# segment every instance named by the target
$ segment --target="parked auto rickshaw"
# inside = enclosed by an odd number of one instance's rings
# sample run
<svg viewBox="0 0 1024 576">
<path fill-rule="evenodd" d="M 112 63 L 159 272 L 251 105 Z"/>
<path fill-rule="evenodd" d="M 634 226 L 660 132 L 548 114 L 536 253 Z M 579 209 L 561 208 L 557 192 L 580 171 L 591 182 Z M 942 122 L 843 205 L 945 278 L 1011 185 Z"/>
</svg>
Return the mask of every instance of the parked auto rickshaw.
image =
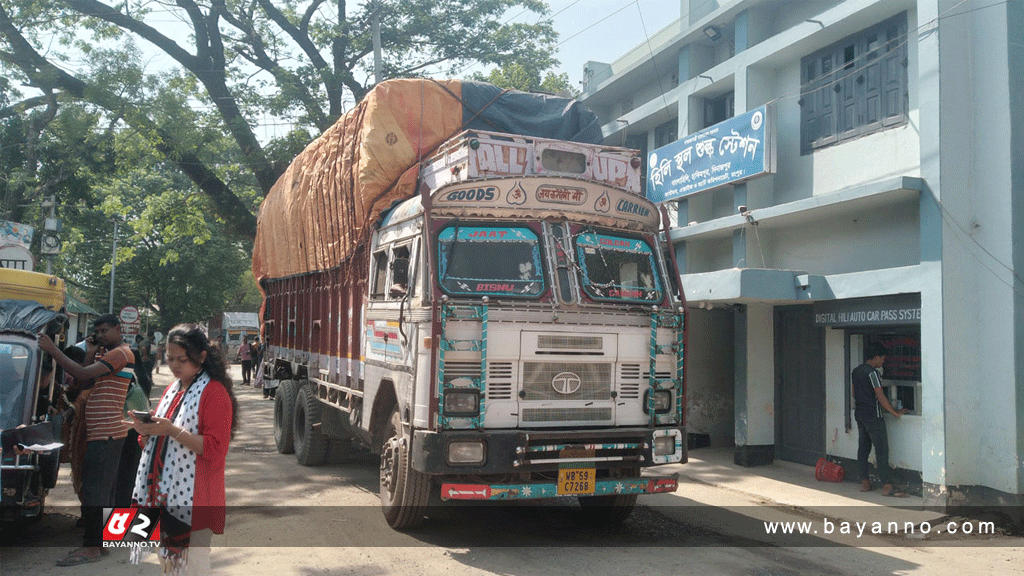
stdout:
<svg viewBox="0 0 1024 576">
<path fill-rule="evenodd" d="M 38 347 L 37 334 L 45 332 L 58 342 L 67 320 L 62 312 L 64 304 L 64 284 L 58 277 L 15 270 L 0 270 L 0 296 L 30 296 L 36 299 L 0 299 L 0 430 L 4 430 L 0 474 L 0 521 L 6 522 L 38 519 L 41 515 L 48 491 L 55 486 L 59 470 L 60 450 L 19 454 L 12 439 L 21 432 L 48 432 L 51 439 L 60 440 L 61 417 L 52 408 L 61 389 L 55 362 Z"/>
</svg>

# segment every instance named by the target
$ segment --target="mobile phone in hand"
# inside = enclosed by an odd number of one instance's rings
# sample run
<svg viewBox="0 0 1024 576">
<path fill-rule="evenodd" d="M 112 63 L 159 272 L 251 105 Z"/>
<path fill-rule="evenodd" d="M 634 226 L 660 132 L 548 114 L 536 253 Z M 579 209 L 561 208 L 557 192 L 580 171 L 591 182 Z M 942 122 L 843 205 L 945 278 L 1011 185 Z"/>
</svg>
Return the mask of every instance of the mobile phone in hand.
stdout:
<svg viewBox="0 0 1024 576">
<path fill-rule="evenodd" d="M 144 423 L 152 423 L 153 419 L 152 415 L 148 412 L 142 411 L 132 411 L 133 416 L 138 420 Z"/>
</svg>

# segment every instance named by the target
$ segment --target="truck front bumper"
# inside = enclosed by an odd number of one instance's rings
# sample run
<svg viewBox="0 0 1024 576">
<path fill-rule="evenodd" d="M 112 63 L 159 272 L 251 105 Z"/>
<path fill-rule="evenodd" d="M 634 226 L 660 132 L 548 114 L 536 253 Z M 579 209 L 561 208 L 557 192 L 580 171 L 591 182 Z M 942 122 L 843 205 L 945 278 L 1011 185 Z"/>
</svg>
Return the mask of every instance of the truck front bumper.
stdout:
<svg viewBox="0 0 1024 576">
<path fill-rule="evenodd" d="M 441 431 L 415 430 L 412 439 L 413 469 L 433 476 L 446 475 L 518 474 L 552 472 L 569 465 L 585 463 L 598 469 L 635 468 L 686 461 L 686 455 L 682 432 L 677 429 L 654 429 L 644 428 L 616 428 L 561 431 L 481 430 L 459 431 Z M 482 447 L 482 456 L 478 462 L 452 462 L 450 458 L 450 445 L 478 442 Z M 583 457 L 572 451 L 584 450 L 587 454 Z"/>
</svg>

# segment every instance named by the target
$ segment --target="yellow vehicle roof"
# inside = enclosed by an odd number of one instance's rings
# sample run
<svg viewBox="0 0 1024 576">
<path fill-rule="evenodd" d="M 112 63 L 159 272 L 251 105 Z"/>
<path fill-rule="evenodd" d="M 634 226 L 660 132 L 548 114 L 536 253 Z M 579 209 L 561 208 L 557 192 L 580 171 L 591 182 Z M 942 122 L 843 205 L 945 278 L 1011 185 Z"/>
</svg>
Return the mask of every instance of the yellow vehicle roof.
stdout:
<svg viewBox="0 0 1024 576">
<path fill-rule="evenodd" d="M 65 305 L 66 294 L 64 281 L 56 276 L 23 270 L 0 268 L 0 299 L 32 300 L 41 304 L 49 310 L 58 311 L 62 310 Z"/>
</svg>

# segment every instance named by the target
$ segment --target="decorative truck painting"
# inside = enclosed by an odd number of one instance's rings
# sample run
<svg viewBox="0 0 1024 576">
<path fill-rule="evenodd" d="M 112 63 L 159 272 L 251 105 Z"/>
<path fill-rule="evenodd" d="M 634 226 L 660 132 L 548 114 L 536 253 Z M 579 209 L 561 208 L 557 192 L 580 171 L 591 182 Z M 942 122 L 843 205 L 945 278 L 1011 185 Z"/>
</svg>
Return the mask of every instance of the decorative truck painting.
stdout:
<svg viewBox="0 0 1024 576">
<path fill-rule="evenodd" d="M 507 91 L 474 82 L 388 81 L 297 158 L 262 206 L 253 267 L 266 298 L 261 317 L 267 348 L 263 373 L 281 382 L 275 400 L 274 430 L 277 448 L 307 466 L 340 459 L 360 444 L 381 455 L 380 495 L 385 521 L 398 530 L 423 523 L 428 504 L 453 500 L 501 500 L 573 497 L 587 519 L 603 522 L 625 520 L 642 494 L 675 491 L 676 478 L 643 473 L 644 467 L 686 460 L 684 437 L 686 315 L 672 253 L 662 237 L 668 217 L 640 194 L 637 151 L 600 145 L 595 116 L 577 103 Z M 485 131 L 473 123 L 482 117 L 509 132 Z M 433 103 L 420 118 L 420 98 Z M 457 93 L 459 101 L 437 105 Z"/>
</svg>

